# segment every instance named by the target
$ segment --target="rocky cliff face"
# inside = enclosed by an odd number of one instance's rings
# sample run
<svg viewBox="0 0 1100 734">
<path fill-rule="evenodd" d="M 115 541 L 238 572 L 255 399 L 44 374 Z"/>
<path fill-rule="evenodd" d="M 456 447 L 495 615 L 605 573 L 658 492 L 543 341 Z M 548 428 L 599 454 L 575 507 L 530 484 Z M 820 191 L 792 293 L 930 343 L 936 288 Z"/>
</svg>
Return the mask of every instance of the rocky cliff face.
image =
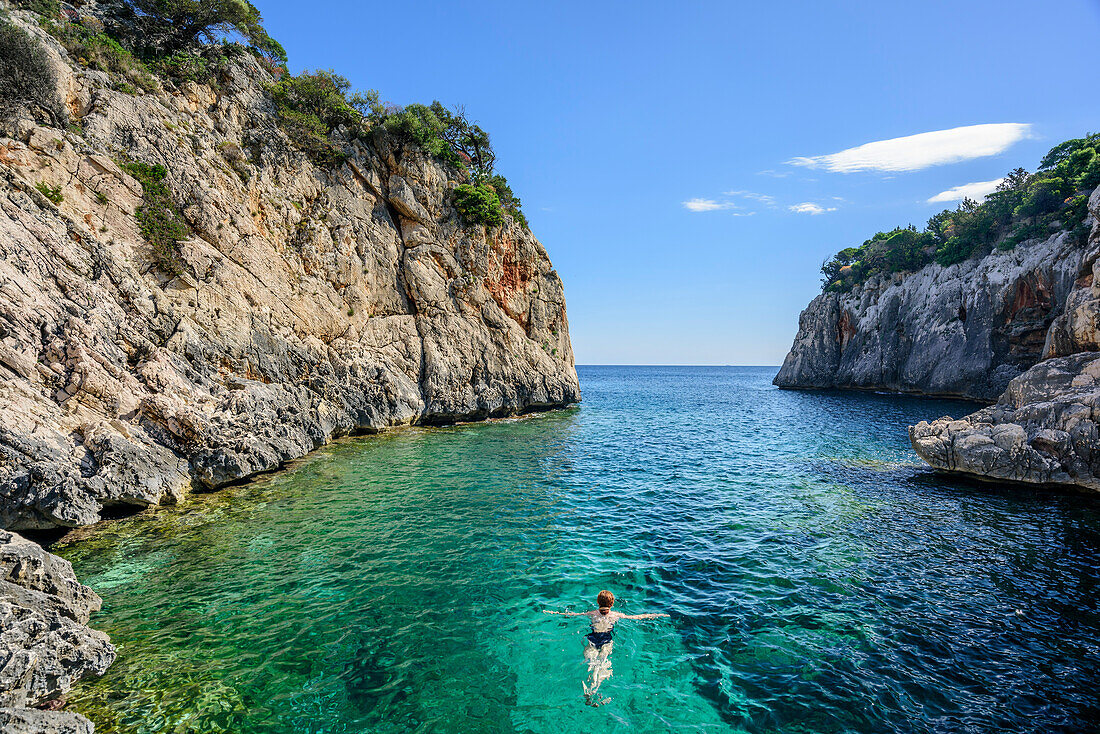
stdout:
<svg viewBox="0 0 1100 734">
<path fill-rule="evenodd" d="M 55 700 L 84 675 L 101 675 L 115 659 L 115 652 L 106 635 L 86 627 L 90 615 L 100 608 L 101 600 L 92 590 L 78 582 L 69 563 L 44 551 L 41 547 L 12 533 L 0 530 L 0 730 L 7 732 L 92 732 L 92 726 L 86 719 L 72 712 L 41 710 L 35 707 Z"/>
<path fill-rule="evenodd" d="M 75 124 L 60 130 L 18 115 L 0 124 L 0 528 L 36 530 L 94 524 L 105 510 L 176 502 L 193 488 L 215 488 L 281 466 L 338 436 L 407 424 L 473 420 L 571 404 L 580 399 L 561 282 L 539 240 L 508 216 L 500 227 L 466 226 L 452 204 L 462 174 L 384 134 L 340 140 L 346 162 L 320 168 L 293 147 L 276 122 L 267 73 L 248 54 L 237 59 L 213 85 L 159 83 L 152 93 L 121 91 L 107 74 L 80 68 L 31 17 L 0 1 L 13 21 L 45 44 L 58 80 L 52 92 Z M 6 732 L 91 732 L 91 724 L 77 714 L 47 710 L 80 676 L 101 674 L 115 657 L 108 638 L 84 626 L 100 599 L 76 581 L 70 565 L 11 532 L 0 531 L 0 729 Z M 140 231 L 143 184 L 127 173 L 125 162 L 164 166 L 166 184 L 190 231 L 168 268 Z"/>
<path fill-rule="evenodd" d="M 822 293 L 802 312 L 795 342 L 774 382 L 786 388 L 863 388 L 994 401 L 1012 379 L 1044 357 L 1048 330 L 1057 317 L 1063 319 L 1083 263 L 1086 250 L 1066 232 L 1042 242 L 1025 243 L 1007 252 L 996 251 L 981 259 L 943 267 L 934 263 L 914 273 L 876 276 L 847 293 Z"/>
<path fill-rule="evenodd" d="M 799 333 L 774 383 L 782 387 L 868 388 L 974 398 L 996 403 L 958 421 L 948 417 L 910 427 L 909 436 L 918 455 L 935 468 L 985 479 L 1100 489 L 1100 313 L 1100 192 L 1097 188 L 1088 200 L 1091 232 L 1084 244 L 1065 233 L 946 268 L 932 264 L 915 273 L 872 279 L 849 294 L 827 293 L 817 297 L 801 315 Z"/>
<path fill-rule="evenodd" d="M 105 74 L 69 66 L 63 48 L 31 23 L 19 21 L 49 47 L 59 75 L 58 93 L 78 126 L 64 131 L 17 119 L 0 132 L 0 482 L 0 528 L 37 529 L 94 523 L 105 508 L 177 502 L 192 486 L 212 488 L 279 466 L 341 435 L 405 424 L 479 419 L 569 404 L 579 399 L 561 282 L 540 242 L 508 217 L 502 227 L 465 226 L 450 203 L 456 181 L 440 163 L 385 136 L 344 142 L 347 161 L 335 168 L 319 168 L 293 148 L 277 124 L 265 86 L 271 79 L 248 55 L 211 87 L 191 83 L 146 94 L 116 91 Z M 193 234 L 180 246 L 181 274 L 161 270 L 134 217 L 142 202 L 142 186 L 118 165 L 123 159 L 165 166 L 167 183 Z M 38 184 L 60 190 L 57 204 L 39 190 Z"/>
<path fill-rule="evenodd" d="M 1087 247 L 1082 254 L 1080 273 L 1061 313 L 1053 321 L 1046 337 L 1042 361 L 1010 382 L 996 404 L 956 421 L 947 417 L 909 427 L 910 438 L 916 452 L 934 468 L 981 477 L 1045 485 L 1070 485 L 1100 491 L 1100 353 L 1100 194 L 1100 188 L 1090 197 L 1089 206 L 1094 223 Z"/>
</svg>

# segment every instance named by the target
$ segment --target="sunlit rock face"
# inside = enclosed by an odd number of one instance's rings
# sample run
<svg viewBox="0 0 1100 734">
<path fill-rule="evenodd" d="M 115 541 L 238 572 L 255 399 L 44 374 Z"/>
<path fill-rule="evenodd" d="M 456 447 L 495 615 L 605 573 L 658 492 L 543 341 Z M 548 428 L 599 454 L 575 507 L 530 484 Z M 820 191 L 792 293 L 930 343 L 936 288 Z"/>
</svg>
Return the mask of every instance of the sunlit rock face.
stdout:
<svg viewBox="0 0 1100 734">
<path fill-rule="evenodd" d="M 105 74 L 70 67 L 63 48 L 32 24 L 17 20 L 49 46 L 59 80 L 57 94 L 80 129 L 55 129 L 17 118 L 0 133 L 0 528 L 37 529 L 94 523 L 104 508 L 175 503 L 194 485 L 216 487 L 277 467 L 341 435 L 410 423 L 464 421 L 566 405 L 580 399 L 561 281 L 539 240 L 508 216 L 500 227 L 465 226 L 451 203 L 457 172 L 384 135 L 342 143 L 348 160 L 336 167 L 318 168 L 293 147 L 277 125 L 265 87 L 272 79 L 246 54 L 212 87 L 191 84 L 132 95 L 113 90 Z M 181 273 L 166 273 L 137 227 L 143 187 L 118 164 L 126 160 L 159 164 L 192 234 L 180 246 Z M 58 188 L 60 201 L 51 201 L 37 185 Z"/>
<path fill-rule="evenodd" d="M 1045 485 L 1072 485 L 1100 491 L 1100 353 L 1084 352 L 1044 361 L 1013 380 L 998 403 L 958 420 L 945 417 L 931 422 L 922 421 L 909 429 L 911 442 L 918 455 L 935 468 L 990 479 Z"/>
<path fill-rule="evenodd" d="M 801 313 L 798 333 L 774 384 L 789 388 L 857 388 L 995 400 L 1011 379 L 1042 359 L 1050 325 L 1067 307 L 1085 257 L 1085 249 L 1066 232 L 1042 241 L 1029 242 L 1006 252 L 997 251 L 979 260 L 969 260 L 947 267 L 931 264 L 914 273 L 875 276 L 848 293 L 822 293 Z"/>
</svg>

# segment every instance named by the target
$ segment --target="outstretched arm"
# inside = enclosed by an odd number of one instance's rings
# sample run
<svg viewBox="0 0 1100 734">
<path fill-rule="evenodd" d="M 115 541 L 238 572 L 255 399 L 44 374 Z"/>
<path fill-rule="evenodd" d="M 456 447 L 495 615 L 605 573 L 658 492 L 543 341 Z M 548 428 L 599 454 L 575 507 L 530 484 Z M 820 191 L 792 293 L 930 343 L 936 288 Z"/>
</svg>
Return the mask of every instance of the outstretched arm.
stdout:
<svg viewBox="0 0 1100 734">
<path fill-rule="evenodd" d="M 663 613 L 646 613 L 648 614 L 630 615 L 623 615 L 621 619 L 639 620 L 654 619 L 664 617 L 669 617 L 670 615 Z"/>
<path fill-rule="evenodd" d="M 570 617 L 581 616 L 588 616 L 588 612 L 577 613 L 579 612 L 563 612 L 544 610 L 543 609 L 544 613 Z"/>
</svg>

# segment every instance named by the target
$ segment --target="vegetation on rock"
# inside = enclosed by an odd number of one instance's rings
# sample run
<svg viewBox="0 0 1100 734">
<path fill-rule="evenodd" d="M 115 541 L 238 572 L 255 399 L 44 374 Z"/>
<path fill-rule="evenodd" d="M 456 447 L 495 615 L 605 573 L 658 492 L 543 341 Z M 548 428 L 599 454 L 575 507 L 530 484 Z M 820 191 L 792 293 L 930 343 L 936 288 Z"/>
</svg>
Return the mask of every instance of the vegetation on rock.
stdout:
<svg viewBox="0 0 1100 734">
<path fill-rule="evenodd" d="M 913 226 L 878 233 L 858 247 L 846 248 L 822 265 L 823 284 L 825 292 L 846 292 L 876 274 L 913 271 L 933 262 L 946 266 L 998 249 L 1008 250 L 1027 240 L 1042 239 L 1060 231 L 1071 231 L 1075 237 L 1084 238 L 1087 234 L 1087 204 L 1089 192 L 1100 184 L 1100 134 L 1089 134 L 1082 138 L 1065 141 L 1051 150 L 1041 161 L 1035 174 L 1019 168 L 1007 174 L 997 189 L 981 203 L 967 198 L 954 210 L 945 210 L 933 216 L 922 231 Z"/>
<path fill-rule="evenodd" d="M 243 40 L 259 54 L 273 62 L 286 63 L 286 54 L 281 45 L 269 36 L 262 25 L 262 18 L 257 8 L 245 0 L 122 0 L 108 19 L 116 36 L 124 36 L 131 47 L 145 57 L 164 57 L 186 49 L 192 49 L 203 44 L 216 44 L 229 40 Z"/>
<path fill-rule="evenodd" d="M 180 253 L 179 242 L 189 235 L 189 231 L 171 197 L 171 193 L 165 182 L 167 171 L 162 165 L 151 165 L 139 162 L 128 162 L 121 167 L 141 183 L 143 191 L 143 204 L 135 212 L 143 236 L 152 248 L 153 261 L 165 272 L 174 276 L 184 272 L 184 264 Z"/>
<path fill-rule="evenodd" d="M 55 36 L 76 60 L 85 67 L 106 72 L 121 78 L 121 82 L 115 83 L 124 92 L 123 85 L 132 85 L 146 91 L 156 90 L 156 79 L 145 64 L 113 38 L 102 31 L 102 25 L 90 18 L 69 21 L 54 21 L 44 27 Z"/>
<path fill-rule="evenodd" d="M 63 197 L 60 186 L 51 186 L 42 181 L 36 184 L 35 188 L 55 205 L 59 204 L 63 201 Z"/>
<path fill-rule="evenodd" d="M 65 121 L 65 114 L 55 94 L 57 79 L 45 49 L 38 40 L 12 23 L 0 19 L 0 113 L 11 115 L 16 109 L 28 107 L 43 115 L 56 125 Z"/>
<path fill-rule="evenodd" d="M 331 70 L 306 71 L 294 76 L 285 73 L 286 51 L 265 32 L 259 10 L 247 0 L 118 0 L 96 16 L 81 14 L 52 0 L 18 0 L 18 4 L 43 16 L 43 26 L 61 42 L 80 65 L 110 73 L 116 88 L 129 94 L 157 89 L 157 75 L 166 81 L 218 84 L 219 73 L 234 56 L 251 51 L 276 78 L 268 88 L 276 109 L 276 120 L 294 145 L 320 166 L 337 166 L 347 159 L 346 142 L 385 133 L 400 146 L 413 146 L 453 168 L 464 189 L 455 197 L 465 222 L 499 226 L 508 215 L 525 228 L 529 228 L 520 203 L 503 176 L 495 171 L 496 156 L 488 133 L 469 118 L 461 106 L 450 110 L 439 102 L 398 107 L 381 103 L 378 91 L 352 92 L 350 81 Z M 24 73 L 15 84 L 45 86 L 43 74 Z M 48 70 L 48 60 L 31 60 Z"/>
<path fill-rule="evenodd" d="M 489 226 L 499 226 L 503 221 L 501 202 L 494 189 L 485 183 L 472 184 L 463 184 L 456 187 L 454 194 L 454 206 L 466 222 L 472 224 L 481 224 Z"/>
</svg>

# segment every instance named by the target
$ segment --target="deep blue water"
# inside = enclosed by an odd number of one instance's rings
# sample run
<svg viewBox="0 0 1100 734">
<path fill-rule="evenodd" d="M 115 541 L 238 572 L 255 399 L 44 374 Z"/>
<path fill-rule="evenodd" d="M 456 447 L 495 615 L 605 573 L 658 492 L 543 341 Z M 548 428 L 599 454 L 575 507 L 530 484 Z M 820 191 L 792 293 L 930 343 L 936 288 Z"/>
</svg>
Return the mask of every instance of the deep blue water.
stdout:
<svg viewBox="0 0 1100 734">
<path fill-rule="evenodd" d="M 1096 731 L 1100 713 L 1100 610 L 1098 606 L 1100 503 L 1091 496 L 954 481 L 928 471 L 909 448 L 905 426 L 920 419 L 966 414 L 976 406 L 958 402 L 870 394 L 778 391 L 769 384 L 776 368 L 584 368 L 579 369 L 585 401 L 577 408 L 520 419 L 440 429 L 410 429 L 336 444 L 269 478 L 114 523 L 84 542 L 60 549 L 106 601 L 95 623 L 115 639 L 121 658 L 102 680 L 79 687 L 72 706 L 89 713 L 102 731 L 363 732 L 1037 732 Z M 587 707 L 582 696 L 584 621 L 545 615 L 542 610 L 585 610 L 602 587 L 614 591 L 624 612 L 665 611 L 670 620 L 619 623 L 604 707 Z"/>
</svg>

